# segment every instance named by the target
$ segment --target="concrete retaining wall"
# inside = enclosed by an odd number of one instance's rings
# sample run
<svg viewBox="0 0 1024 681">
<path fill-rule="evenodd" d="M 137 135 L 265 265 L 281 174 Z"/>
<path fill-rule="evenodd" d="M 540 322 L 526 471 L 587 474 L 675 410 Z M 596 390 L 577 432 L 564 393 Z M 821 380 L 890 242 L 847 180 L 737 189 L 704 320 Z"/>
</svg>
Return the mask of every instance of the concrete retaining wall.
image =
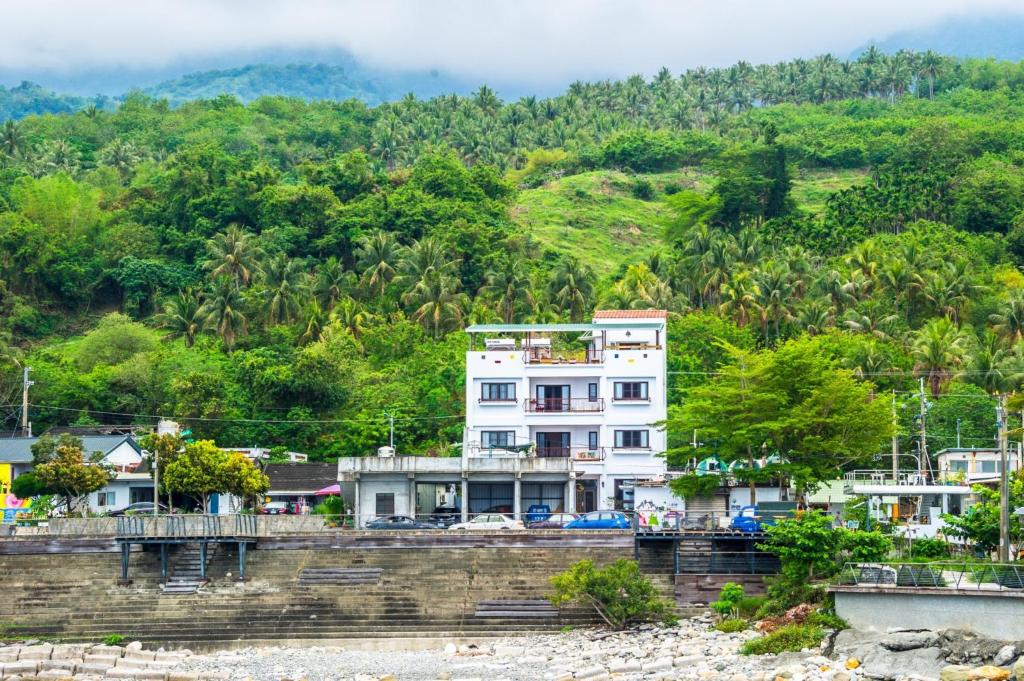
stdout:
<svg viewBox="0 0 1024 681">
<path fill-rule="evenodd" d="M 979 591 L 901 587 L 897 588 L 837 587 L 833 589 L 836 601 L 836 613 L 856 629 L 885 631 L 890 628 L 942 630 L 947 629 L 962 629 L 1000 640 L 1024 640 L 1024 592 L 1012 591 Z"/>
</svg>

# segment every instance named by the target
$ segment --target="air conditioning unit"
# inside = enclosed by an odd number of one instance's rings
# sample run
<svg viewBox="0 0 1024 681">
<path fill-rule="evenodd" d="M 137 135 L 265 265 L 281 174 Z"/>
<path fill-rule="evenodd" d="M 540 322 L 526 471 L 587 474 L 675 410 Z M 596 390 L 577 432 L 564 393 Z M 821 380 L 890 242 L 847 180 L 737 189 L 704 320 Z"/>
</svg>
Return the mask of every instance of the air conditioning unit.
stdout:
<svg viewBox="0 0 1024 681">
<path fill-rule="evenodd" d="M 389 458 L 394 457 L 396 453 L 394 448 L 389 446 L 383 446 L 378 448 L 377 453 L 378 457 L 385 457 Z"/>
</svg>

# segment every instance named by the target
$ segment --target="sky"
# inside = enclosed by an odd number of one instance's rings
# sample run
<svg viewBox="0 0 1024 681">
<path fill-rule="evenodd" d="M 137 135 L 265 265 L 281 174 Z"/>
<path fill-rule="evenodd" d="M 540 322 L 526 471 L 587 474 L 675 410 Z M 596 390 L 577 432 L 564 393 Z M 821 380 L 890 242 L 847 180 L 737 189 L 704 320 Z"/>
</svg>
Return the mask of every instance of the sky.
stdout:
<svg viewBox="0 0 1024 681">
<path fill-rule="evenodd" d="M 989 12 L 1024 11 L 1023 0 L 456 0 L 65 0 L 4 0 L 4 21 L 0 23 L 0 71 L 72 75 L 88 71 L 160 69 L 185 61 L 193 65 L 231 53 L 307 49 L 345 49 L 372 66 L 407 70 L 437 69 L 464 78 L 515 81 L 541 85 L 577 79 L 619 77 L 635 73 L 652 74 L 664 64 L 675 72 L 698 65 L 724 65 L 743 59 L 757 64 L 829 52 L 843 56 L 872 39 L 880 39 L 896 31 L 917 28 L 951 17 Z"/>
</svg>

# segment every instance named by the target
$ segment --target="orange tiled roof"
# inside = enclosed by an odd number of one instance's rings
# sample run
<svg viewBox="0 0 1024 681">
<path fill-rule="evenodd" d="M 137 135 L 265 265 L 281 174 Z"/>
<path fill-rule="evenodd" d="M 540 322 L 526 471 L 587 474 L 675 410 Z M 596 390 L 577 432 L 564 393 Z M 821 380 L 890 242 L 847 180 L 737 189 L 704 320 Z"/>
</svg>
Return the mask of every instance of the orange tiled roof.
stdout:
<svg viewBox="0 0 1024 681">
<path fill-rule="evenodd" d="M 667 318 L 667 310 L 648 309 L 644 310 L 637 309 L 635 310 L 631 309 L 629 310 L 596 310 L 593 315 L 594 319 L 637 319 L 642 318 L 646 319 L 655 318 Z"/>
</svg>

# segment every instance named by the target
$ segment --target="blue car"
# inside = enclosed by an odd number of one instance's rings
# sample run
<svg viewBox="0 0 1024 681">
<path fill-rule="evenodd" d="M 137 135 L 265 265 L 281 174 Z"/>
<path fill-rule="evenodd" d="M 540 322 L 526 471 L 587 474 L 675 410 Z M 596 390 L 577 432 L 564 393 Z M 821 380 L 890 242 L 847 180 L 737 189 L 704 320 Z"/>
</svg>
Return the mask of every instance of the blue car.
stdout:
<svg viewBox="0 0 1024 681">
<path fill-rule="evenodd" d="M 758 533 L 764 531 L 765 526 L 775 525 L 773 518 L 764 518 L 758 514 L 757 506 L 743 506 L 736 516 L 731 519 L 730 526 L 731 530 L 747 533 Z"/>
<path fill-rule="evenodd" d="M 621 512 L 615 511 L 595 511 L 583 515 L 565 525 L 563 529 L 632 529 L 632 524 L 628 516 Z"/>
</svg>

